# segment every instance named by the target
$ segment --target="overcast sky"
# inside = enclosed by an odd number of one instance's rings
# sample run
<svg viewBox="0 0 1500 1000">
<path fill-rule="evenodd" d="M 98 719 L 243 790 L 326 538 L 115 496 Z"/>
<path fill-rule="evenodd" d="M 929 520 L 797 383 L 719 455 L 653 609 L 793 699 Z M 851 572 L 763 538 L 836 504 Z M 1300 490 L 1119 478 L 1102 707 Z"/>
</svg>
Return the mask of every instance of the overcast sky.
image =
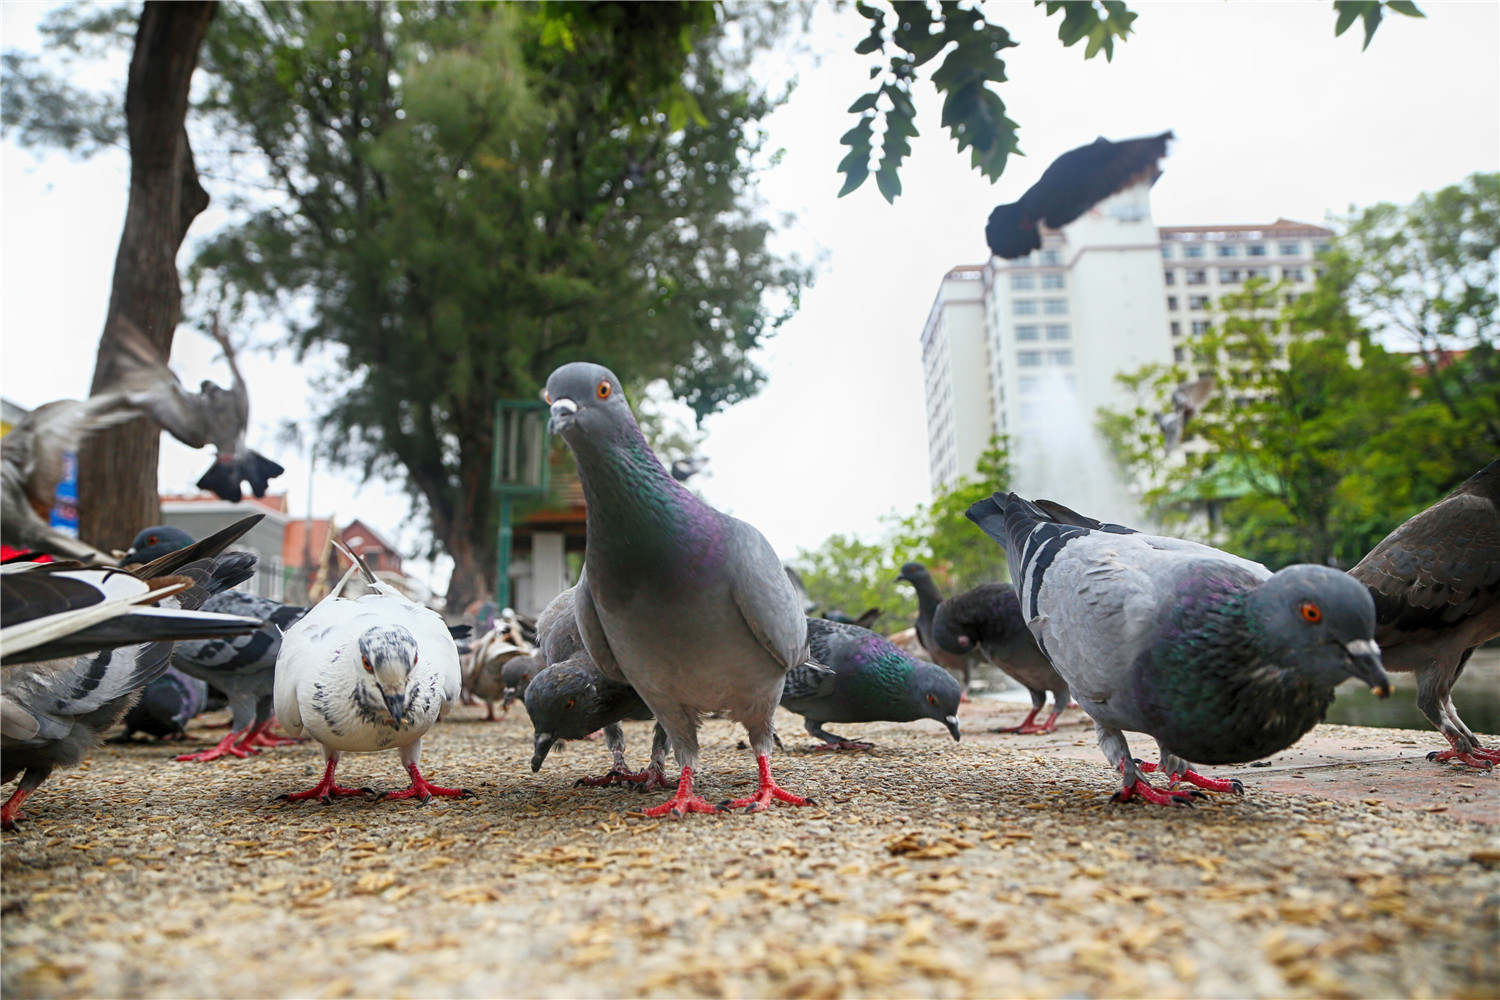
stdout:
<svg viewBox="0 0 1500 1000">
<path fill-rule="evenodd" d="M 919 137 L 901 175 L 905 194 L 888 206 L 870 183 L 852 196 L 836 199 L 847 106 L 869 87 L 869 59 L 852 53 L 866 23 L 850 8 L 819 7 L 808 51 L 766 60 L 763 77 L 796 76 L 799 88 L 768 126 L 784 157 L 762 182 L 762 193 L 775 210 L 796 212 L 798 222 L 780 235 L 783 247 L 823 261 L 817 284 L 762 358 L 771 378 L 763 394 L 707 421 L 709 473 L 696 483 L 710 501 L 758 526 L 786 558 L 838 531 L 873 536 L 887 512 L 905 513 L 928 498 L 919 336 L 941 276 L 952 265 L 984 261 L 983 225 L 992 206 L 1018 197 L 1058 154 L 1103 135 L 1117 139 L 1174 129 L 1177 138 L 1152 197 L 1158 224 L 1265 223 L 1280 217 L 1312 222 L 1376 201 L 1405 202 L 1478 171 L 1500 170 L 1500 4 L 1422 3 L 1427 20 L 1388 17 L 1364 54 L 1359 26 L 1335 40 L 1331 6 L 1324 3 L 1135 3 L 1137 35 L 1117 47 L 1112 64 L 1060 46 L 1052 23 L 1029 4 L 986 5 L 1021 44 L 1005 53 L 1009 80 L 1001 89 L 1025 152 L 993 186 L 972 171 L 939 124 L 938 99 L 925 84 L 917 96 Z M 125 206 L 128 164 L 122 151 L 77 164 L 58 154 L 37 155 L 0 143 L 0 361 L 0 393 L 24 406 L 87 393 Z M 289 491 L 294 514 L 307 510 L 308 462 L 271 440 L 279 419 L 308 413 L 310 388 L 288 356 L 261 352 L 241 361 L 252 391 L 251 446 L 280 459 L 289 471 L 273 485 Z M 315 514 L 365 518 L 412 551 L 420 538 L 398 485 L 370 484 L 320 468 L 312 486 Z M 202 377 L 228 378 L 208 339 L 185 329 L 176 337 L 172 365 L 190 386 Z M 163 437 L 162 490 L 189 490 L 211 459 Z M 36 50 L 35 26 L 45 4 L 0 4 L 0 46 Z M 217 221 L 210 212 L 193 227 L 198 237 Z"/>
</svg>

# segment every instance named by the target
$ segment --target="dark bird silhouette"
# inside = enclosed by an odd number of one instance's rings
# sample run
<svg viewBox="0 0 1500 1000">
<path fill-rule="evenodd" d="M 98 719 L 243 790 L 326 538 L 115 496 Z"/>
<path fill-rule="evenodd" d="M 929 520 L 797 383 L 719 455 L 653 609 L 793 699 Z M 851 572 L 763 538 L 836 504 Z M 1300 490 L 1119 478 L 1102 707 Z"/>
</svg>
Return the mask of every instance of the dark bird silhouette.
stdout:
<svg viewBox="0 0 1500 1000">
<path fill-rule="evenodd" d="M 148 683 L 142 691 L 139 701 L 124 715 L 122 733 L 106 742 L 125 744 L 133 743 L 135 732 L 143 732 L 162 741 L 185 738 L 187 724 L 207 707 L 208 687 L 203 681 L 189 676 L 169 666 L 163 675 Z"/>
<path fill-rule="evenodd" d="M 932 625 L 935 613 L 944 598 L 926 567 L 922 563 L 910 562 L 903 565 L 896 580 L 911 583 L 918 597 L 919 613 L 914 625 L 919 644 L 932 660 L 947 670 L 961 672 L 965 699 L 971 682 L 973 655 L 960 655 L 946 651 L 935 642 L 932 636 Z"/>
<path fill-rule="evenodd" d="M 1500 634 L 1500 462 L 1496 460 L 1465 481 L 1445 499 L 1401 524 L 1349 572 L 1369 589 L 1376 603 L 1376 641 L 1381 644 L 1386 670 L 1416 673 L 1418 707 L 1451 745 L 1451 749 L 1429 753 L 1429 760 L 1456 760 L 1488 771 L 1500 757 L 1500 749 L 1484 748 L 1460 718 L 1450 693 L 1477 646 Z"/>
<path fill-rule="evenodd" d="M 1021 257 L 1040 247 L 1040 224 L 1057 230 L 1080 217 L 1097 203 L 1142 179 L 1152 183 L 1161 175 L 1158 161 L 1166 155 L 1166 143 L 1175 137 L 1170 130 L 1159 135 L 1113 142 L 1100 136 L 1093 144 L 1074 149 L 1058 157 L 1018 201 L 996 207 L 989 217 L 985 236 L 993 253 L 1008 260 Z"/>
</svg>

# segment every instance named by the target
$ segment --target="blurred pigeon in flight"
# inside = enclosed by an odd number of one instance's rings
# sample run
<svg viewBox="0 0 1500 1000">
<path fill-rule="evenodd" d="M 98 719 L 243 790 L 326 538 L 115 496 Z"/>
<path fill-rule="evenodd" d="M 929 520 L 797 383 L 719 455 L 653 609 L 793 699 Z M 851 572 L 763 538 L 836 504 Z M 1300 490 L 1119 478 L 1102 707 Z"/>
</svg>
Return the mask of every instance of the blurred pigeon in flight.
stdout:
<svg viewBox="0 0 1500 1000">
<path fill-rule="evenodd" d="M 1240 791 L 1239 782 L 1203 777 L 1188 763 L 1227 764 L 1258 759 L 1285 749 L 1324 718 L 1336 685 L 1353 675 L 1384 696 L 1390 690 L 1374 635 L 1376 607 L 1363 587 L 1346 575 L 1324 566 L 1294 565 L 1274 574 L 1259 564 L 1198 544 L 1101 523 L 1056 504 L 1038 505 L 1013 494 L 996 494 L 971 506 L 967 516 L 1005 547 L 1025 618 L 1043 652 L 1066 679 L 1077 702 L 1094 719 L 1102 751 L 1125 776 L 1117 801 L 1138 795 L 1158 805 L 1188 802 L 1190 793 L 1157 790 L 1141 774 L 1158 768 L 1132 759 L 1123 731 L 1145 732 L 1157 740 L 1164 774 L 1213 791 Z"/>
<path fill-rule="evenodd" d="M 1173 391 L 1171 398 L 1173 410 L 1169 413 L 1157 413 L 1156 420 L 1164 435 L 1166 452 L 1170 454 L 1179 445 L 1185 432 L 1189 419 L 1199 413 L 1212 396 L 1216 386 L 1216 380 L 1210 376 L 1178 385 Z"/>
</svg>

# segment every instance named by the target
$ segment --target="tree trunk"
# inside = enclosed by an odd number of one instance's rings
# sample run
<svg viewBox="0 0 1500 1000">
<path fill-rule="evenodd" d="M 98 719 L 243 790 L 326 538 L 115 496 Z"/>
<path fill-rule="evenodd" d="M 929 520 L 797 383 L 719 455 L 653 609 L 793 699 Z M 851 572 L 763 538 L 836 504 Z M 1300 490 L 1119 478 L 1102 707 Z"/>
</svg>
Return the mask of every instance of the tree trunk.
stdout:
<svg viewBox="0 0 1500 1000">
<path fill-rule="evenodd" d="M 216 7 L 214 2 L 149 0 L 142 9 L 128 80 L 125 105 L 131 161 L 129 200 L 114 271 L 110 299 L 90 393 L 105 391 L 114 379 L 119 353 L 117 338 L 125 322 L 133 323 L 168 358 L 183 299 L 175 258 L 192 220 L 208 206 L 209 197 L 199 182 L 185 127 L 189 90 L 200 46 Z M 101 549 L 125 548 L 139 529 L 160 521 L 157 484 L 160 427 L 142 418 L 98 434 L 84 447 L 79 460 L 80 536 Z"/>
</svg>

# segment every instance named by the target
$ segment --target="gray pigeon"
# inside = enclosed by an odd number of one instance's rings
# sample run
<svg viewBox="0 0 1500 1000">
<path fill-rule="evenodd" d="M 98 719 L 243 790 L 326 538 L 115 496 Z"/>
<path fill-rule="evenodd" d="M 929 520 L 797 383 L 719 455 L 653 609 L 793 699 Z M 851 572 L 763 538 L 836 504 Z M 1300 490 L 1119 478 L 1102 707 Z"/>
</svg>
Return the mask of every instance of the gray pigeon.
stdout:
<svg viewBox="0 0 1500 1000">
<path fill-rule="evenodd" d="M 124 717 L 122 733 L 107 742 L 125 744 L 134 743 L 134 733 L 141 732 L 162 741 L 185 738 L 187 724 L 206 708 L 209 687 L 202 681 L 189 676 L 169 666 L 163 675 L 148 683 L 142 690 L 140 698 Z"/>
<path fill-rule="evenodd" d="M 507 709 L 517 700 L 524 701 L 525 693 L 531 680 L 544 664 L 538 653 L 516 657 L 506 662 L 501 671 L 502 691 L 502 708 Z"/>
<path fill-rule="evenodd" d="M 1043 652 L 1067 680 L 1074 697 L 1095 722 L 1101 750 L 1125 776 L 1118 802 L 1138 795 L 1157 804 L 1187 803 L 1190 793 L 1156 790 L 1141 774 L 1157 768 L 1133 760 L 1122 730 L 1148 733 L 1157 740 L 1164 774 L 1213 791 L 1240 791 L 1239 782 L 1203 777 L 1188 763 L 1227 764 L 1259 759 L 1288 747 L 1324 718 L 1336 685 L 1353 675 L 1385 697 L 1390 689 L 1374 639 L 1375 607 L 1366 590 L 1344 574 L 1323 566 L 1295 565 L 1273 574 L 1259 564 L 1199 544 L 1100 523 L 1055 504 L 1030 503 L 1015 494 L 996 494 L 971 506 L 966 515 L 1005 547 L 1026 620 Z"/>
<path fill-rule="evenodd" d="M 822 726 L 832 722 L 908 722 L 926 718 L 942 722 L 956 741 L 960 738 L 957 713 L 962 692 L 957 681 L 942 667 L 908 656 L 883 637 L 860 626 L 811 617 L 807 623 L 811 661 L 789 671 L 780 706 L 804 718 L 807 733 L 825 742 L 817 750 L 869 750 L 874 744 L 852 741 L 826 731 Z"/>
<path fill-rule="evenodd" d="M 1449 742 L 1451 749 L 1429 753 L 1429 760 L 1453 760 L 1488 771 L 1500 757 L 1500 749 L 1485 748 L 1462 721 L 1451 699 L 1451 691 L 1476 647 L 1500 634 L 1500 463 L 1499 459 L 1473 475 L 1443 500 L 1401 524 L 1349 572 L 1368 587 L 1374 599 L 1377 616 L 1376 634 L 1387 670 L 1416 673 L 1418 708 Z"/>
<path fill-rule="evenodd" d="M 973 655 L 960 655 L 946 651 L 937 644 L 932 635 L 932 623 L 937 610 L 944 598 L 925 565 L 915 562 L 909 562 L 903 565 L 896 579 L 911 583 L 918 597 L 919 613 L 914 625 L 921 648 L 935 662 L 947 669 L 961 673 L 965 698 L 972 682 Z"/>
<path fill-rule="evenodd" d="M 22 803 L 56 768 L 76 766 L 98 743 L 103 733 L 117 724 L 136 699 L 140 689 L 166 671 L 173 644 L 169 639 L 5 667 L 0 685 L 0 785 L 21 777 L 18 787 L 0 810 L 0 828 L 13 829 Z M 192 612 L 212 593 L 240 582 L 254 574 L 255 556 L 247 553 L 233 553 L 216 558 L 205 557 L 174 568 L 174 574 L 189 585 L 161 600 L 162 608 Z M 241 629 L 257 628 L 257 621 L 241 621 Z"/>
<path fill-rule="evenodd" d="M 634 687 L 670 737 L 682 774 L 674 798 L 645 812 L 654 816 L 720 811 L 692 789 L 699 763 L 698 726 L 701 715 L 721 710 L 745 727 L 760 771 L 757 792 L 721 806 L 762 809 L 776 801 L 805 806 L 810 800 L 779 788 L 770 773 L 774 713 L 788 671 L 807 660 L 806 620 L 794 589 L 769 543 L 758 530 L 705 504 L 670 476 L 645 442 L 614 373 L 596 364 L 572 363 L 553 372 L 546 384 L 553 432 L 561 435 L 574 453 L 587 507 L 587 546 L 584 570 L 575 592 L 575 613 L 584 644 L 601 674 Z"/>
<path fill-rule="evenodd" d="M 113 564 L 114 559 L 95 548 L 50 526 L 50 518 L 58 485 L 65 477 L 65 453 L 76 453 L 91 433 L 138 417 L 118 394 L 102 394 L 83 401 L 63 400 L 47 403 L 30 412 L 5 435 L 0 445 L 0 542 L 15 548 L 90 562 Z"/>
<path fill-rule="evenodd" d="M 1171 454 L 1181 442 L 1189 420 L 1201 411 L 1213 394 L 1216 387 L 1216 381 L 1211 375 L 1191 382 L 1180 384 L 1174 388 L 1171 398 L 1173 410 L 1169 413 L 1156 413 L 1156 420 L 1163 433 L 1166 453 Z"/>
<path fill-rule="evenodd" d="M 260 753 L 261 748 L 289 745 L 298 742 L 273 735 L 270 730 L 274 722 L 272 707 L 275 667 L 284 631 L 301 619 L 309 609 L 288 605 L 241 591 L 229 591 L 207 600 L 204 609 L 258 618 L 266 624 L 254 633 L 225 640 L 179 642 L 172 659 L 173 666 L 219 690 L 228 698 L 231 716 L 230 731 L 213 747 L 174 758 L 183 762 L 206 762 L 228 757 L 243 759 Z M 153 558 L 193 543 L 191 536 L 179 529 L 160 524 L 140 531 L 122 560 L 126 563 Z"/>
<path fill-rule="evenodd" d="M 612 757 L 612 768 L 602 776 L 579 778 L 576 786 L 600 786 L 618 783 L 630 784 L 642 791 L 675 786 L 675 780 L 666 776 L 664 769 L 668 741 L 664 728 L 656 725 L 651 760 L 645 771 L 631 772 L 625 762 L 625 735 L 619 721 L 654 719 L 651 710 L 629 684 L 603 676 L 584 647 L 574 611 L 576 587 L 562 592 L 543 610 L 537 621 L 539 670 L 522 687 L 521 693 L 536 732 L 531 770 L 538 771 L 551 748 L 559 741 L 583 739 L 602 728 Z"/>
<path fill-rule="evenodd" d="M 950 654 L 967 656 L 977 653 L 1026 688 L 1030 694 L 1033 708 L 1018 727 L 996 728 L 995 732 L 1031 734 L 1053 732 L 1061 713 L 1069 703 L 1068 684 L 1040 651 L 1021 614 L 1020 603 L 1013 586 L 1006 583 L 989 583 L 942 601 L 934 614 L 931 626 L 931 638 L 937 646 Z M 1035 724 L 1035 718 L 1045 703 L 1049 691 L 1053 696 L 1053 711 L 1043 724 Z"/>
</svg>

